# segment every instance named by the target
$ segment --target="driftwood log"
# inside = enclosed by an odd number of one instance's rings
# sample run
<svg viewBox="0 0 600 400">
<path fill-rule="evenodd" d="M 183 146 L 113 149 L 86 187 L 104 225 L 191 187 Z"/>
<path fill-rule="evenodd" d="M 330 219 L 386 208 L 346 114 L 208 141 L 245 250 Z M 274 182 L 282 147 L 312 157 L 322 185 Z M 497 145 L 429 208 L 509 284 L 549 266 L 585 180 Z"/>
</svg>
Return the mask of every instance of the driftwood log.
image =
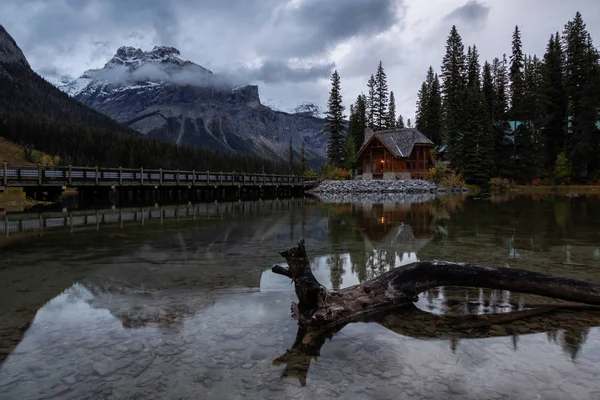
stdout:
<svg viewBox="0 0 600 400">
<path fill-rule="evenodd" d="M 313 275 L 307 255 L 303 238 L 296 247 L 280 253 L 286 260 L 289 267 L 274 266 L 271 271 L 288 277 L 293 281 L 299 302 L 292 304 L 292 315 L 307 332 L 329 330 L 352 322 L 363 321 L 371 316 L 403 306 L 413 304 L 420 293 L 433 288 L 443 286 L 488 288 L 537 295 L 596 306 L 600 306 L 600 284 L 591 283 L 574 279 L 553 276 L 536 272 L 513 268 L 443 261 L 421 261 L 393 269 L 377 277 L 363 283 L 336 291 L 330 291 L 320 284 Z"/>
<path fill-rule="evenodd" d="M 329 290 L 319 283 L 312 273 L 303 238 L 296 247 L 279 253 L 286 259 L 288 267 L 274 265 L 272 272 L 289 277 L 294 284 L 299 303 L 291 303 L 292 317 L 298 320 L 298 332 L 292 348 L 272 362 L 276 365 L 287 364 L 283 376 L 296 376 L 304 385 L 311 359 L 318 357 L 325 340 L 330 338 L 347 324 L 354 322 L 375 322 L 405 335 L 416 337 L 428 337 L 427 329 L 423 329 L 424 325 L 411 323 L 415 315 L 426 315 L 425 320 L 436 329 L 442 327 L 452 340 L 477 336 L 472 330 L 479 328 L 544 314 L 550 314 L 563 310 L 596 312 L 600 309 L 600 284 L 549 275 L 526 270 L 475 264 L 440 261 L 422 261 L 396 268 L 366 282 L 336 291 Z M 420 293 L 440 286 L 488 288 L 543 296 L 582 304 L 545 304 L 533 306 L 529 310 L 491 315 L 483 320 L 473 316 L 449 317 L 433 315 L 417 309 L 414 304 Z M 390 317 L 395 318 L 395 324 L 391 327 L 386 321 Z M 405 318 L 398 318 L 399 312 Z"/>
</svg>

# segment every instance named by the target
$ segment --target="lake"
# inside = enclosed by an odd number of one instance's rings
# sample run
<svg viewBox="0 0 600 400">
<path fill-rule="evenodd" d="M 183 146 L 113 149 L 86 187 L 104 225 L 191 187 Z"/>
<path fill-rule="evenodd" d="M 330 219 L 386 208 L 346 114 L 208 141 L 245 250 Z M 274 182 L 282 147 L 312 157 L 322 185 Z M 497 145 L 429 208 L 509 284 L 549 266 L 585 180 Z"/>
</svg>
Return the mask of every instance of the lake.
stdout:
<svg viewBox="0 0 600 400">
<path fill-rule="evenodd" d="M 331 398 L 358 399 L 600 399 L 600 312 L 568 310 L 534 316 L 496 326 L 462 327 L 446 323 L 449 317 L 476 315 L 483 321 L 489 314 L 523 310 L 529 305 L 554 301 L 500 290 L 443 287 L 423 293 L 415 304 L 380 317 L 376 322 L 350 324 L 326 341 L 314 357 L 301 352 L 296 341 L 298 328 L 289 311 L 295 296 L 290 280 L 269 271 L 274 264 L 285 262 L 278 253 L 293 246 L 303 236 L 316 278 L 328 288 L 347 287 L 417 260 L 436 259 L 493 264 L 600 282 L 600 196 L 495 196 L 489 200 L 463 196 L 389 195 L 319 199 L 309 198 L 100 210 L 54 211 L 41 214 L 9 214 L 0 230 L 0 399 L 322 399 Z"/>
</svg>

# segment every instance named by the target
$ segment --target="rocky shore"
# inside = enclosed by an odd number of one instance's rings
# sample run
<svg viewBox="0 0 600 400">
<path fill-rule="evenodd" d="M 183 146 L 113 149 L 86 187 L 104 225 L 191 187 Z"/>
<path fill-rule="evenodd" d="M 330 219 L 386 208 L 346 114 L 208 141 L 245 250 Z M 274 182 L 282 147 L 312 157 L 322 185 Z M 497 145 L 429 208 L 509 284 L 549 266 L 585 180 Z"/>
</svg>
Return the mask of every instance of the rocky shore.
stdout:
<svg viewBox="0 0 600 400">
<path fill-rule="evenodd" d="M 460 193 L 467 192 L 469 189 L 462 187 L 441 187 L 431 182 L 423 180 L 349 180 L 343 181 L 325 180 L 318 186 L 310 191 L 315 194 L 322 193 Z"/>
</svg>

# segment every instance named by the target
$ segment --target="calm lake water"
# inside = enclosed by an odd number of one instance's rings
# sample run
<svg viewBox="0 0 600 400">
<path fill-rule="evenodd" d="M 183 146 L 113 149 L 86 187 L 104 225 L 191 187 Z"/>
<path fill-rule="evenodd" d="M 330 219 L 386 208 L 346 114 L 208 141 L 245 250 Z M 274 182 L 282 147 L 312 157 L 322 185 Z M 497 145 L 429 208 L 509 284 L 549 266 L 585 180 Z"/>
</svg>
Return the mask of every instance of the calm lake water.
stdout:
<svg viewBox="0 0 600 400">
<path fill-rule="evenodd" d="M 289 279 L 270 273 L 271 266 L 284 261 L 278 254 L 304 236 L 316 277 L 330 289 L 349 286 L 417 260 L 436 259 L 496 264 L 600 282 L 600 198 L 536 196 L 479 198 L 400 195 L 368 198 L 300 199 L 68 213 L 9 215 L 0 233 L 0 399 L 327 399 L 600 399 L 600 311 L 565 311 L 531 317 L 497 326 L 463 327 L 446 323 L 449 317 L 498 313 L 519 310 L 549 300 L 503 291 L 443 287 L 422 294 L 414 307 L 400 309 L 373 322 L 348 325 L 321 346 L 319 357 L 309 357 L 296 349 L 297 324 L 290 316 L 290 303 L 296 299 Z"/>
</svg>

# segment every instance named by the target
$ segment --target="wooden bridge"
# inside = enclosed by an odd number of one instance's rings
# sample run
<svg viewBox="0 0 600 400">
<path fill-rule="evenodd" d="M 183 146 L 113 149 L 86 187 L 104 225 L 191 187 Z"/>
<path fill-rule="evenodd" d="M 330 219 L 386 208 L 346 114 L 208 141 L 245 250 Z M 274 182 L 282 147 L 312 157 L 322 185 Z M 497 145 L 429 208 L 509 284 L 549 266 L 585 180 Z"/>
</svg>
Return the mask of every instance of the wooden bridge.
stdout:
<svg viewBox="0 0 600 400">
<path fill-rule="evenodd" d="M 260 194 L 266 191 L 278 194 L 294 191 L 301 191 L 314 187 L 317 183 L 317 179 L 308 179 L 302 176 L 235 172 L 194 171 L 112 168 L 63 166 L 59 167 L 35 166 L 10 166 L 4 163 L 0 169 L 0 191 L 12 187 L 23 188 L 29 197 L 38 198 L 40 194 L 52 191 L 52 196 L 56 196 L 69 187 L 76 188 L 81 193 L 88 189 L 98 193 L 113 191 L 136 193 L 143 191 L 144 195 L 154 192 L 165 194 L 171 199 L 174 190 L 178 195 L 186 191 L 190 193 L 190 200 L 195 199 L 197 193 L 209 191 L 223 194 L 240 194 L 247 192 Z"/>
</svg>

